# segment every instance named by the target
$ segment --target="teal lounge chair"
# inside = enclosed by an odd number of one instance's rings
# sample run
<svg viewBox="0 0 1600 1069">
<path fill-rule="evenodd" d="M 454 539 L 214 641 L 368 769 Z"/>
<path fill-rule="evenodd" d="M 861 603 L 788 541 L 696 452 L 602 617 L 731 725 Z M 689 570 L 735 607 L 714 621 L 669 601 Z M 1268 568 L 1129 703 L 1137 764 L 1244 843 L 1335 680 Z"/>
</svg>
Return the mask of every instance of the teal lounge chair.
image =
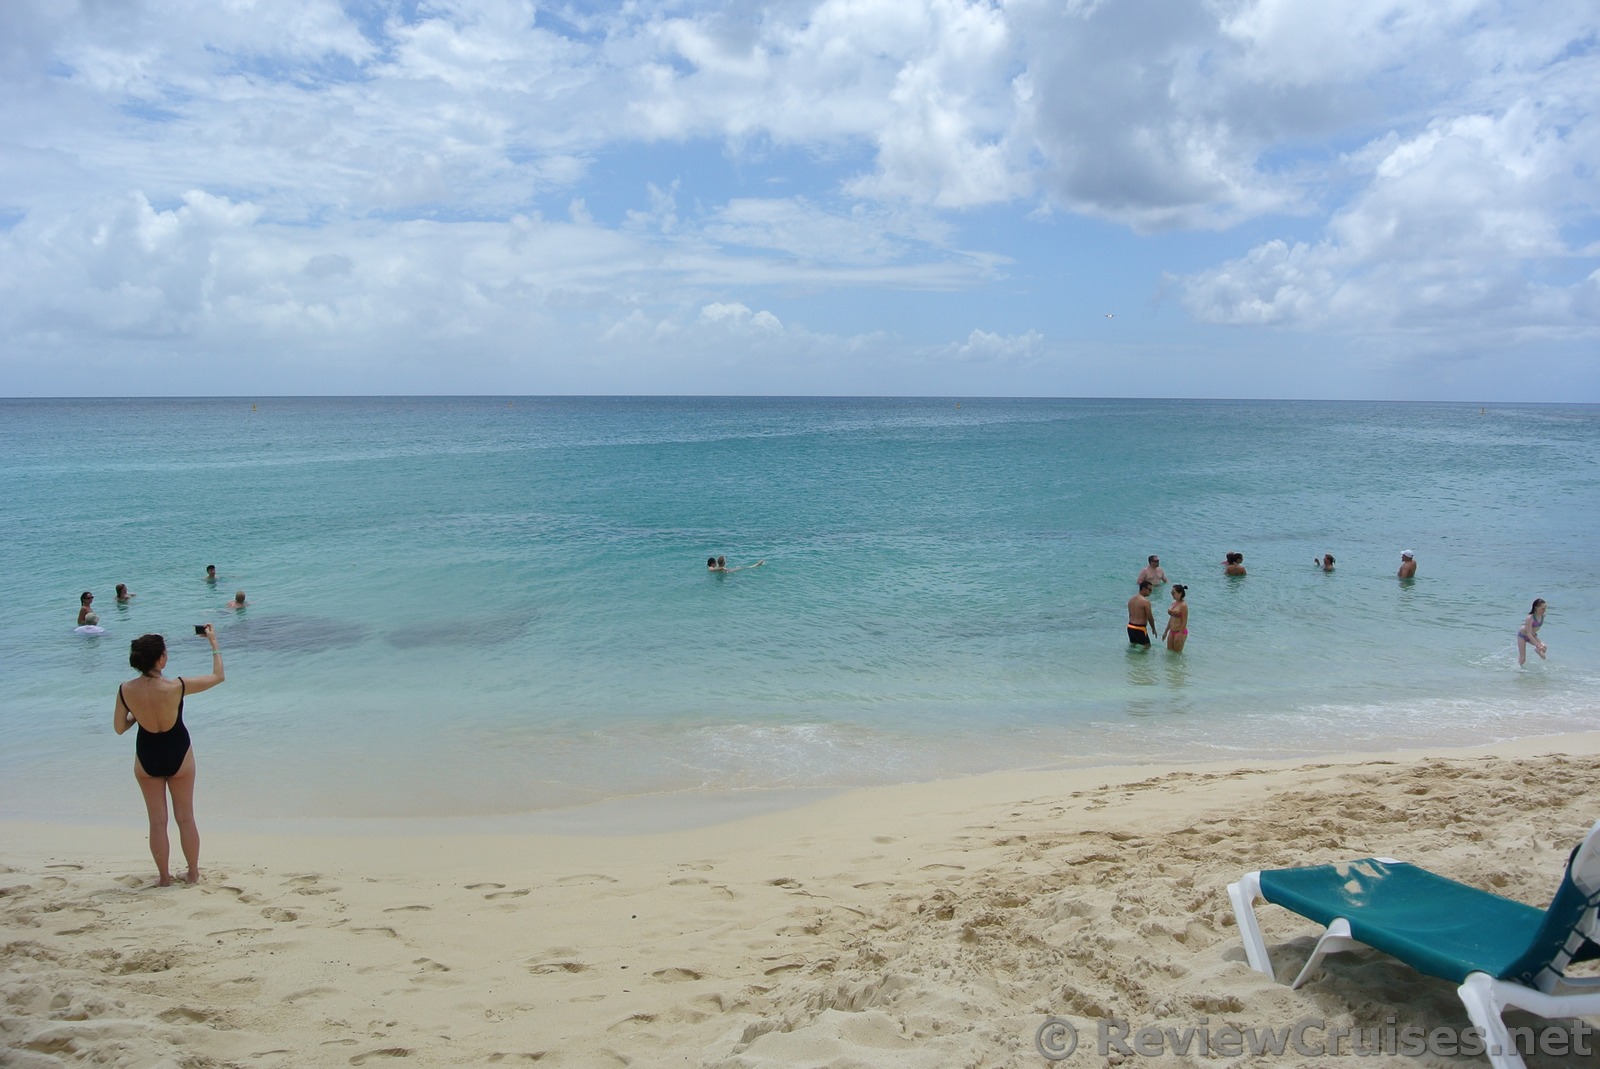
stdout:
<svg viewBox="0 0 1600 1069">
<path fill-rule="evenodd" d="M 1597 905 L 1600 901 L 1600 825 L 1598 821 L 1570 856 L 1565 873 L 1548 908 L 1542 910 L 1435 875 L 1413 865 L 1382 858 L 1306 868 L 1250 872 L 1228 888 L 1250 967 L 1269 976 L 1275 976 L 1254 910 L 1257 897 L 1320 923 L 1326 929 L 1292 986 L 1297 988 L 1315 972 L 1326 954 L 1364 945 L 1385 952 L 1423 973 L 1459 984 L 1458 992 L 1473 1024 L 1479 1029 L 1494 1069 L 1525 1069 L 1501 1016 L 1505 1008 L 1517 1007 L 1546 1018 L 1568 1018 L 1600 1014 L 1600 978 L 1566 978 L 1565 971 L 1570 963 L 1600 957 Z"/>
</svg>

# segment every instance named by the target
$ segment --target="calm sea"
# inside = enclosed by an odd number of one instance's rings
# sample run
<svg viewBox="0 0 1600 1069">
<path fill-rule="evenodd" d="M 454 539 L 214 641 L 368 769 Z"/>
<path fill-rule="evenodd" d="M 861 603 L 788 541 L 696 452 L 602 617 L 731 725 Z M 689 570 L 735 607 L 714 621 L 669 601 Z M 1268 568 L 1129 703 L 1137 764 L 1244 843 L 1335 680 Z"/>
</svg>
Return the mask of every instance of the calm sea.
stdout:
<svg viewBox="0 0 1600 1069">
<path fill-rule="evenodd" d="M 161 631 L 174 646 L 169 675 L 210 669 L 193 623 L 215 621 L 227 659 L 227 684 L 188 703 L 207 814 L 277 817 L 506 814 L 651 792 L 845 786 L 1039 765 L 1279 756 L 1485 740 L 1600 728 L 1596 534 L 1600 527 L 1600 407 L 1104 400 L 493 398 L 280 399 L 0 400 L 0 659 L 4 664 L 0 812 L 86 819 L 141 806 L 131 780 L 132 738 L 111 733 L 112 701 L 132 636 Z M 1190 591 L 1191 640 L 1182 655 L 1128 649 L 1123 624 L 1133 578 L 1150 552 Z M 1549 599 L 1549 661 L 1516 668 L 1513 634 L 1535 595 Z M 77 594 L 93 589 L 106 635 L 74 633 Z M 704 567 L 710 554 L 764 567 L 714 577 Z M 1419 578 L 1396 581 L 1400 550 L 1417 551 Z M 1221 575 L 1226 551 L 1245 552 L 1248 578 Z M 221 608 L 238 588 L 250 599 L 240 615 Z M 1331 575 L 1311 566 L 1324 551 L 1339 558 Z M 116 582 L 138 595 L 119 608 Z"/>
</svg>

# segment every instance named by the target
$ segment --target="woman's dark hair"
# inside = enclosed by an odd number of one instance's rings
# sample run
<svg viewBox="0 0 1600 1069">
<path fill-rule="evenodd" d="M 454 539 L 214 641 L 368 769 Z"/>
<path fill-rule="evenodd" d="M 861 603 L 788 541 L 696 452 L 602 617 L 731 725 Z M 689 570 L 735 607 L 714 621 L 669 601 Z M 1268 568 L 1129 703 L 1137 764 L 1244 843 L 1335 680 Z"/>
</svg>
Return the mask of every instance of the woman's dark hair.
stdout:
<svg viewBox="0 0 1600 1069">
<path fill-rule="evenodd" d="M 91 591 L 84 591 L 80 596 L 80 602 L 84 602 L 93 598 L 93 595 Z"/>
<path fill-rule="evenodd" d="M 708 568 L 715 568 L 717 561 L 716 557 L 712 556 L 714 557 L 709 557 L 707 562 Z"/>
<path fill-rule="evenodd" d="M 129 661 L 130 666 L 142 674 L 147 673 L 155 668 L 162 655 L 167 651 L 163 636 L 156 634 L 145 634 L 131 641 Z"/>
<path fill-rule="evenodd" d="M 1545 604 L 1545 599 L 1539 598 L 1534 600 L 1530 609 L 1530 615 L 1535 614 L 1541 605 Z"/>
<path fill-rule="evenodd" d="M 1172 587 L 1172 592 L 1178 595 L 1186 600 L 1187 585 L 1182 584 L 1174 584 Z"/>
</svg>

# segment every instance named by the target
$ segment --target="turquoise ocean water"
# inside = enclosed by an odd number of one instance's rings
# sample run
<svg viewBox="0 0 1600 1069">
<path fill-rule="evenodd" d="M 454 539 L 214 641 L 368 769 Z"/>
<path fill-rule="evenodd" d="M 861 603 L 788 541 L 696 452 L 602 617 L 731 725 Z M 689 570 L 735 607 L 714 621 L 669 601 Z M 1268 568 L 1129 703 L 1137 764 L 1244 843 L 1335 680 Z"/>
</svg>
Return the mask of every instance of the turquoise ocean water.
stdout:
<svg viewBox="0 0 1600 1069">
<path fill-rule="evenodd" d="M 132 738 L 111 733 L 112 702 L 132 636 L 157 630 L 174 645 L 169 674 L 205 673 L 210 663 L 193 623 L 215 621 L 227 659 L 228 683 L 187 704 L 208 815 L 281 817 L 506 814 L 656 792 L 846 786 L 1040 765 L 1281 756 L 1500 739 L 1600 728 L 1596 534 L 1600 527 L 1600 407 L 1110 400 L 508 398 L 0 400 L 0 649 L 6 698 L 0 725 L 0 809 L 11 815 L 91 819 L 141 806 L 131 780 Z M 1122 624 L 1133 577 L 1151 552 L 1190 590 L 1191 638 L 1184 654 L 1129 651 Z M 1516 669 L 1513 633 L 1535 595 L 1548 598 L 1550 660 Z M 74 634 L 77 594 L 94 590 L 106 635 Z M 766 567 L 714 577 L 704 567 L 709 554 Z M 1420 578 L 1404 585 L 1394 577 L 1401 548 L 1418 552 Z M 1225 579 L 1219 563 L 1228 549 L 1246 553 L 1247 579 Z M 236 588 L 251 599 L 242 615 L 220 611 Z M 1323 551 L 1340 560 L 1329 576 L 1310 564 Z M 118 608 L 117 581 L 139 596 Z"/>
</svg>

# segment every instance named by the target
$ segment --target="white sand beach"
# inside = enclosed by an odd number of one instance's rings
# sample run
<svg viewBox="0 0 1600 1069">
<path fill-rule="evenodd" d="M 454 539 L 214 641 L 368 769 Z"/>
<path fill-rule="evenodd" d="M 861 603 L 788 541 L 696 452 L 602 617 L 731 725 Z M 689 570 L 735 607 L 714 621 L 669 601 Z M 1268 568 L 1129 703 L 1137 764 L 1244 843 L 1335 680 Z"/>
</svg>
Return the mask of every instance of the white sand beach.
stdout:
<svg viewBox="0 0 1600 1069">
<path fill-rule="evenodd" d="M 1600 736 L 1529 740 L 1488 750 L 1315 760 L 1262 768 L 1180 767 L 1025 772 L 853 791 L 730 821 L 620 835 L 573 816 L 576 834 L 490 830 L 470 822 L 326 831 L 208 828 L 202 807 L 203 878 L 199 886 L 155 889 L 132 777 L 126 819 L 104 826 L 4 823 L 1 856 L 0 1062 L 21 1069 L 77 1065 L 140 1067 L 447 1065 L 814 1067 L 1042 1066 L 1034 1035 L 1050 1014 L 1076 1022 L 1085 1041 L 1063 1065 L 1329 1065 L 1294 1053 L 1225 1059 L 1182 1054 L 1102 1056 L 1091 1048 L 1097 1020 L 1115 1017 L 1136 1027 L 1282 1027 L 1314 1015 L 1332 1026 L 1466 1027 L 1454 989 L 1369 951 L 1332 958 L 1321 979 L 1296 992 L 1246 968 L 1224 887 L 1244 870 L 1389 854 L 1539 906 L 1548 901 L 1569 850 L 1600 813 Z M 1283 980 L 1293 976 L 1312 944 L 1311 924 L 1267 908 L 1263 924 Z M 1530 1067 L 1600 1066 L 1600 1057 L 1530 1057 Z M 1487 1065 L 1487 1059 L 1425 1055 L 1402 1062 L 1420 1066 Z"/>
</svg>

